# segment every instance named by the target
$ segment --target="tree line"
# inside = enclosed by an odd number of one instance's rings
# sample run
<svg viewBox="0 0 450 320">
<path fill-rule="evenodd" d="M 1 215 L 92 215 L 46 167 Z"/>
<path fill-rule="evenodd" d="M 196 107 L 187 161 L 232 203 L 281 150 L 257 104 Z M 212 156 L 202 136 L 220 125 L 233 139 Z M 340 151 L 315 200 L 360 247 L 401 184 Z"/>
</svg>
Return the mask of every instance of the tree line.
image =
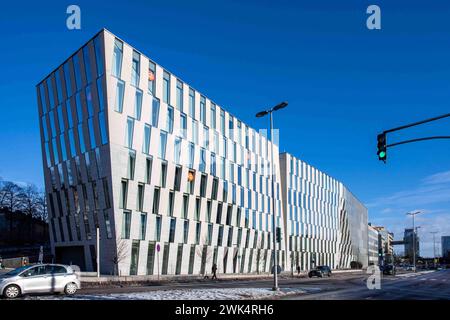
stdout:
<svg viewBox="0 0 450 320">
<path fill-rule="evenodd" d="M 14 182 L 3 180 L 0 176 L 0 207 L 7 210 L 12 213 L 15 212 L 21 212 L 27 215 L 47 222 L 48 212 L 45 192 L 41 191 L 33 184 L 20 185 Z"/>
</svg>

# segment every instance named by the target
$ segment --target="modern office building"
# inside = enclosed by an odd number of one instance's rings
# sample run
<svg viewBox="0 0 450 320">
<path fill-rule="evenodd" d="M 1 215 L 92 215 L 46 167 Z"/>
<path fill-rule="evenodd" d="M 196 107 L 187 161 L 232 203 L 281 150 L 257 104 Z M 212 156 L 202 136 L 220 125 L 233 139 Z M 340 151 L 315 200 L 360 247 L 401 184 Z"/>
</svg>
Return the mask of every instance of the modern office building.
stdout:
<svg viewBox="0 0 450 320">
<path fill-rule="evenodd" d="M 450 256 L 450 236 L 442 236 L 441 239 L 441 245 L 442 253 L 442 257 L 447 258 L 449 258 Z"/>
<path fill-rule="evenodd" d="M 359 262 L 365 267 L 368 261 L 367 210 L 341 183 L 289 154 L 279 154 L 277 144 L 272 145 L 263 134 L 250 127 L 210 99 L 136 49 L 106 30 L 102 30 L 72 55 L 37 85 L 37 93 L 46 191 L 48 200 L 51 248 L 57 262 L 76 264 L 83 270 L 96 271 L 98 253 L 101 274 L 142 275 L 184 275 L 209 273 L 213 264 L 217 265 L 219 273 L 269 272 L 273 264 L 273 216 L 281 231 L 281 241 L 277 244 L 278 262 L 284 271 L 299 265 L 304 271 L 322 263 L 335 268 L 349 268 L 352 262 Z M 272 180 L 274 175 L 274 196 L 272 200 Z M 270 163 L 272 148 L 275 162 Z M 100 240 L 97 247 L 97 229 Z"/>
<path fill-rule="evenodd" d="M 266 138 L 173 74 L 108 31 L 102 30 L 47 76 L 37 87 L 45 182 L 49 206 L 50 237 L 53 254 L 58 262 L 78 264 L 82 270 L 96 270 L 96 249 L 100 249 L 100 270 L 102 274 L 119 273 L 123 275 L 191 274 L 210 272 L 212 264 L 217 263 L 219 273 L 268 272 L 272 264 L 273 234 L 271 196 L 271 147 L 277 156 L 279 147 L 268 142 Z M 275 213 L 278 225 L 283 225 L 279 164 L 275 155 Z M 278 250 L 280 265 L 284 266 L 286 259 L 284 242 L 280 242 Z M 337 240 L 337 230 L 333 229 L 334 249 L 348 243 Z M 96 247 L 96 231 L 98 227 L 101 245 Z M 332 223 L 336 228 L 339 224 L 336 215 Z M 335 196 L 334 201 L 345 201 Z"/>
<path fill-rule="evenodd" d="M 420 240 L 417 234 L 417 228 L 415 233 L 412 228 L 409 228 L 404 230 L 404 252 L 405 256 L 411 259 L 413 259 L 414 254 L 414 248 L 415 250 L 415 254 L 416 260 L 420 255 Z M 414 243 L 415 241 L 415 245 L 414 247 Z"/>
<path fill-rule="evenodd" d="M 385 264 L 393 263 L 393 240 L 394 236 L 393 233 L 389 232 L 385 227 L 381 226 L 376 226 L 372 227 L 374 228 L 378 231 L 379 239 L 378 243 L 379 245 L 378 254 L 379 252 L 378 258 L 379 256 L 379 265 L 381 266 Z"/>
<path fill-rule="evenodd" d="M 379 265 L 379 233 L 377 229 L 375 228 L 369 223 L 368 226 L 368 261 L 369 265 Z"/>
<path fill-rule="evenodd" d="M 288 153 L 280 153 L 280 161 L 286 243 L 285 245 L 289 253 L 287 257 L 287 265 L 294 269 L 298 266 L 303 270 L 307 270 L 319 265 L 328 265 L 332 268 L 350 268 L 352 261 L 359 262 L 364 266 L 368 265 L 367 209 L 347 190 L 343 184 L 301 160 Z"/>
</svg>

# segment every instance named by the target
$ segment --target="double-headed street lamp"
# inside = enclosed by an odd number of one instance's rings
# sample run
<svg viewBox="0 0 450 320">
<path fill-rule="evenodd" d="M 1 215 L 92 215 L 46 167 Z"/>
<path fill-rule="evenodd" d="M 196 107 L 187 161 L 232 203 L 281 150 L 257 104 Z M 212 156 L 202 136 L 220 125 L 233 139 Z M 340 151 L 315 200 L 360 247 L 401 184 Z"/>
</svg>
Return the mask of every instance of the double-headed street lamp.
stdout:
<svg viewBox="0 0 450 320">
<path fill-rule="evenodd" d="M 413 219 L 413 267 L 415 273 L 416 271 L 416 236 L 415 219 L 415 215 L 422 213 L 419 211 L 415 211 L 417 212 L 411 212 L 407 213 L 407 215 L 411 215 Z"/>
<path fill-rule="evenodd" d="M 277 252 L 276 245 L 277 241 L 276 237 L 277 231 L 276 224 L 275 209 L 274 176 L 275 178 L 274 169 L 274 163 L 273 156 L 274 158 L 273 145 L 274 145 L 273 140 L 273 121 L 272 112 L 285 108 L 288 104 L 288 102 L 282 102 L 268 110 L 262 111 L 257 113 L 256 116 L 257 118 L 263 117 L 269 114 L 270 120 L 270 130 L 271 152 L 271 166 L 272 184 L 271 182 L 272 188 L 272 200 L 273 232 L 273 242 L 274 250 L 273 248 L 274 260 L 273 272 L 274 274 L 274 284 L 272 289 L 275 291 L 279 290 L 278 285 L 278 280 L 277 276 L 278 270 Z"/>
</svg>

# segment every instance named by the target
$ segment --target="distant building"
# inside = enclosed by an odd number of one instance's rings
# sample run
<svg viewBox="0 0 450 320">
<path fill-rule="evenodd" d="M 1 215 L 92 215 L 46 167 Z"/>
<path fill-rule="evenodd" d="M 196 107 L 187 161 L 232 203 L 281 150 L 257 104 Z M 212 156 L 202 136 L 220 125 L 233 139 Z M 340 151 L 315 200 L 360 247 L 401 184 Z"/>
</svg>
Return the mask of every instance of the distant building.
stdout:
<svg viewBox="0 0 450 320">
<path fill-rule="evenodd" d="M 414 247 L 413 241 L 415 240 L 415 254 L 416 258 L 420 256 L 419 238 L 417 235 L 417 230 L 415 233 L 412 228 L 409 229 L 405 229 L 404 236 L 404 245 L 405 249 L 404 252 L 405 256 L 411 258 L 413 257 Z"/>
<path fill-rule="evenodd" d="M 379 234 L 378 230 L 371 226 L 369 222 L 368 229 L 368 257 L 369 255 L 368 261 L 369 265 L 378 265 L 379 263 L 378 259 L 379 241 Z"/>
<path fill-rule="evenodd" d="M 442 257 L 446 258 L 450 257 L 450 236 L 442 236 L 441 238 L 442 256 Z"/>
<path fill-rule="evenodd" d="M 379 265 L 383 265 L 386 263 L 392 263 L 393 261 L 393 240 L 394 236 L 393 233 L 389 232 L 385 227 L 381 226 L 376 226 L 372 227 L 378 232 L 378 253 Z"/>
</svg>

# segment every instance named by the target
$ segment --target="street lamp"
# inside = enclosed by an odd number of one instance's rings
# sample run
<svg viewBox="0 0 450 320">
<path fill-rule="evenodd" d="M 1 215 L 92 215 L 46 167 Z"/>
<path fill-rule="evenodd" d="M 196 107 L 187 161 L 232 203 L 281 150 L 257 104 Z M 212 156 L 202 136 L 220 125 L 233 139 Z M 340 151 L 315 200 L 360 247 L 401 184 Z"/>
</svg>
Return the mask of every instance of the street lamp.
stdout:
<svg viewBox="0 0 450 320">
<path fill-rule="evenodd" d="M 274 182 L 274 163 L 273 156 L 274 158 L 273 151 L 273 120 L 272 113 L 281 109 L 285 108 L 288 104 L 288 102 L 282 102 L 268 110 L 261 111 L 256 114 L 256 117 L 259 118 L 263 117 L 269 114 L 270 120 L 270 139 L 272 147 L 271 148 L 271 164 L 272 184 L 271 182 L 272 188 L 272 204 L 273 226 L 273 242 L 274 250 L 273 248 L 274 260 L 274 265 L 273 269 L 274 273 L 274 284 L 272 290 L 275 291 L 279 290 L 278 285 L 278 279 L 277 275 L 278 271 L 277 251 L 276 246 L 276 230 L 275 205 Z"/>
<path fill-rule="evenodd" d="M 413 267 L 415 273 L 416 271 L 416 238 L 415 219 L 415 215 L 422 213 L 419 211 L 415 211 L 417 212 L 411 212 L 407 213 L 407 215 L 411 215 L 413 219 Z"/>
<path fill-rule="evenodd" d="M 429 233 L 433 234 L 433 266 L 436 266 L 436 249 L 435 236 L 437 233 L 437 231 L 433 231 Z"/>
</svg>

